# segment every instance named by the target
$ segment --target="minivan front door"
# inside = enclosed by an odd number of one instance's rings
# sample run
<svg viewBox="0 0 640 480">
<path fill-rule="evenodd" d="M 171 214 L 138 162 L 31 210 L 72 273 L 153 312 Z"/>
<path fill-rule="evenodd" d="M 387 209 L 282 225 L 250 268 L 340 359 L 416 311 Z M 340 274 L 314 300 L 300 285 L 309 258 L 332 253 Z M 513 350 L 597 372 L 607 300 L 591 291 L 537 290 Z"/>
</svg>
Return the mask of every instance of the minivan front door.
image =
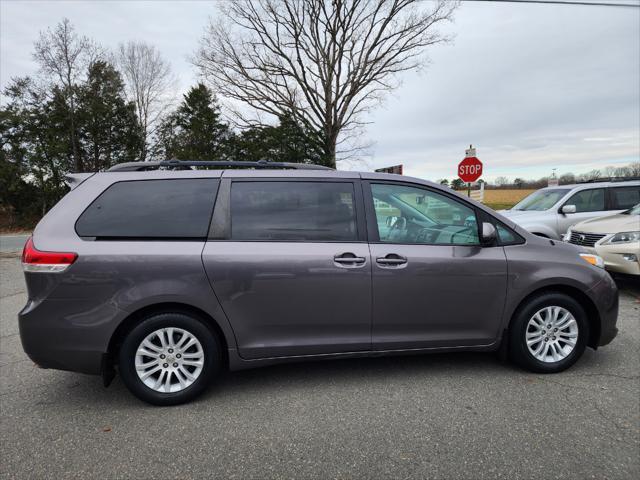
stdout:
<svg viewBox="0 0 640 480">
<path fill-rule="evenodd" d="M 381 183 L 370 183 L 370 189 L 366 187 L 369 231 L 372 262 L 373 308 L 372 340 L 373 350 L 391 350 L 466 346 L 490 344 L 498 339 L 507 288 L 507 265 L 504 249 L 498 246 L 484 247 L 480 245 L 475 209 L 455 198 L 414 184 Z"/>
<path fill-rule="evenodd" d="M 246 359 L 335 353 L 368 350 L 371 346 L 371 266 L 368 246 L 364 238 L 364 219 L 362 213 L 362 196 L 356 194 L 359 184 L 354 181 L 324 181 L 315 179 L 288 181 L 284 179 L 235 179 L 231 182 L 223 180 L 212 227 L 228 231 L 225 238 L 208 240 L 203 253 L 203 262 L 213 288 L 234 330 L 240 355 Z M 216 217 L 225 217 L 224 208 L 229 208 L 228 222 L 216 222 Z"/>
</svg>

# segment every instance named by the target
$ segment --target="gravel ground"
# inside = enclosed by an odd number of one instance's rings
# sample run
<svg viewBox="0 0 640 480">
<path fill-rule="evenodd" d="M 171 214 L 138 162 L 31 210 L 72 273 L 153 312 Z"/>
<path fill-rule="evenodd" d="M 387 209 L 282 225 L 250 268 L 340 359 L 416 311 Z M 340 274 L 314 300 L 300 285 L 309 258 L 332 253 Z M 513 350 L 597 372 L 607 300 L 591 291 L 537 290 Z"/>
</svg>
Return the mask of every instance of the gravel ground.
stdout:
<svg viewBox="0 0 640 480">
<path fill-rule="evenodd" d="M 206 394 L 191 404 L 169 408 L 153 408 L 137 400 L 127 392 L 118 377 L 108 389 L 104 389 L 100 378 L 58 371 L 36 369 L 21 350 L 16 315 L 27 299 L 18 258 L 0 255 L 0 476 L 7 478 L 184 478 L 199 477 L 232 478 L 577 478 L 640 478 L 640 287 L 622 283 L 619 335 L 611 345 L 595 352 L 589 348 L 579 363 L 565 373 L 549 376 L 526 373 L 501 362 L 492 354 L 447 354 L 294 364 L 226 374 Z"/>
<path fill-rule="evenodd" d="M 26 241 L 30 234 L 14 234 L 12 235 L 0 235 L 0 255 L 4 253 L 12 253 L 16 252 L 19 253 L 21 252 Z"/>
</svg>

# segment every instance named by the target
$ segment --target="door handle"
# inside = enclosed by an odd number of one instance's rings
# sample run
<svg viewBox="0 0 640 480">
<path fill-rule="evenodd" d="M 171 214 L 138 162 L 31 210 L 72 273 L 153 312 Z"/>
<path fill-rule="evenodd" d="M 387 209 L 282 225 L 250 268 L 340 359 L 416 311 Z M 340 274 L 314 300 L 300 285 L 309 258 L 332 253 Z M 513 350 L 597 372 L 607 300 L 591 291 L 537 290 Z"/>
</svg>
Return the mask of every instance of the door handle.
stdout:
<svg viewBox="0 0 640 480">
<path fill-rule="evenodd" d="M 389 254 L 384 257 L 379 257 L 375 259 L 377 263 L 382 266 L 398 266 L 406 264 L 408 262 L 407 258 L 397 254 Z"/>
<path fill-rule="evenodd" d="M 339 255 L 334 256 L 334 262 L 342 266 L 359 266 L 364 265 L 366 261 L 366 257 L 359 257 L 349 251 L 348 253 L 344 253 Z"/>
</svg>

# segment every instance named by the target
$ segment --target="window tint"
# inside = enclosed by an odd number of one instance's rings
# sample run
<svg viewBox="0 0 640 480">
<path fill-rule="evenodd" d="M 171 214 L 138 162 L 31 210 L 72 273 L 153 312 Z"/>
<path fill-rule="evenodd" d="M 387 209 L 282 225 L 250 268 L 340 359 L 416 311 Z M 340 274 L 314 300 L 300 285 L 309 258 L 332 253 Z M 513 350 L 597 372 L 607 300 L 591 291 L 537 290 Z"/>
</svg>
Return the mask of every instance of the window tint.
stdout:
<svg viewBox="0 0 640 480">
<path fill-rule="evenodd" d="M 570 197 L 565 203 L 565 205 L 576 205 L 576 212 L 580 212 L 605 211 L 605 194 L 604 189 L 591 189 L 589 190 L 584 190 L 577 193 Z"/>
<path fill-rule="evenodd" d="M 427 244 L 453 244 L 466 245 L 479 243 L 478 227 L 475 213 L 473 209 L 452 198 L 424 189 L 400 185 L 380 184 L 375 184 L 371 186 L 380 241 L 392 243 Z"/>
<path fill-rule="evenodd" d="M 519 235 L 501 223 L 497 223 L 496 227 L 500 243 L 503 245 L 511 245 L 523 243 L 524 239 Z"/>
<path fill-rule="evenodd" d="M 206 238 L 218 183 L 218 179 L 176 179 L 174 180 L 152 180 L 119 182 L 112 185 L 95 200 L 78 219 L 76 228 L 77 234 L 84 237 L 129 238 Z"/>
<path fill-rule="evenodd" d="M 318 182 L 279 182 L 233 182 L 231 190 L 231 238 L 236 240 L 313 241 L 357 241 L 357 234 L 353 184 L 346 182 L 342 183 Z"/>
<path fill-rule="evenodd" d="M 640 203 L 640 186 L 635 186 L 633 187 L 615 187 L 610 189 L 611 193 L 611 209 L 614 210 L 629 209 Z"/>
</svg>

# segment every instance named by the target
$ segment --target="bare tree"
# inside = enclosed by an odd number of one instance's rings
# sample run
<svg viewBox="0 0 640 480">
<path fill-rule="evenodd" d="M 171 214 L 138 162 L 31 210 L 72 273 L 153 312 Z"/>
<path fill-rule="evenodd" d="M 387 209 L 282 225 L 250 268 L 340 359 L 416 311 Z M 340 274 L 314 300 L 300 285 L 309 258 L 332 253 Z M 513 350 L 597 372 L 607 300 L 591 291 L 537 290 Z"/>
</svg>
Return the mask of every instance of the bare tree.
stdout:
<svg viewBox="0 0 640 480">
<path fill-rule="evenodd" d="M 581 175 L 583 181 L 591 181 L 596 180 L 602 177 L 602 175 L 601 170 L 598 169 L 594 169 Z"/>
<path fill-rule="evenodd" d="M 617 167 L 615 170 L 615 176 L 620 177 L 625 177 L 630 176 L 629 166 L 623 166 L 621 167 Z"/>
<path fill-rule="evenodd" d="M 603 171 L 605 177 L 607 177 L 611 178 L 616 176 L 617 168 L 614 166 L 606 166 Z"/>
<path fill-rule="evenodd" d="M 438 31 L 437 27 L 451 18 L 458 2 L 439 0 L 432 4 L 413 0 L 230 0 L 221 4 L 221 20 L 210 24 L 202 40 L 194 62 L 222 96 L 249 106 L 259 113 L 275 116 L 288 114 L 321 134 L 327 164 L 335 165 L 337 145 L 363 126 L 362 115 L 383 98 L 385 93 L 397 86 L 397 74 L 423 66 L 425 48 L 446 41 L 447 37 Z M 240 115 L 241 120 L 249 120 L 246 115 Z"/>
<path fill-rule="evenodd" d="M 101 48 L 88 38 L 77 34 L 69 19 L 65 18 L 53 28 L 40 33 L 39 39 L 35 42 L 33 56 L 43 73 L 54 76 L 60 86 L 67 106 L 69 125 L 69 139 L 74 164 L 76 171 L 83 171 L 83 162 L 79 150 L 76 131 L 77 116 L 76 107 L 76 91 L 75 87 L 80 77 L 90 64 L 103 55 Z"/>
<path fill-rule="evenodd" d="M 576 179 L 575 175 L 570 172 L 569 172 L 562 174 L 559 178 L 559 184 L 564 185 L 571 184 L 575 183 Z"/>
<path fill-rule="evenodd" d="M 170 65 L 155 47 L 146 43 L 138 41 L 130 41 L 125 44 L 120 44 L 117 53 L 117 62 L 126 81 L 127 93 L 131 100 L 135 103 L 144 141 L 140 154 L 140 160 L 144 161 L 147 156 L 149 138 L 153 132 L 153 128 L 168 103 L 166 97 L 173 82 Z"/>
<path fill-rule="evenodd" d="M 495 183 L 498 187 L 502 187 L 508 185 L 509 183 L 509 181 L 507 177 L 503 176 L 500 176 L 495 179 Z"/>
<path fill-rule="evenodd" d="M 640 177 L 640 161 L 636 161 L 629 164 L 626 168 L 627 172 L 628 172 L 627 175 L 633 177 Z"/>
</svg>

